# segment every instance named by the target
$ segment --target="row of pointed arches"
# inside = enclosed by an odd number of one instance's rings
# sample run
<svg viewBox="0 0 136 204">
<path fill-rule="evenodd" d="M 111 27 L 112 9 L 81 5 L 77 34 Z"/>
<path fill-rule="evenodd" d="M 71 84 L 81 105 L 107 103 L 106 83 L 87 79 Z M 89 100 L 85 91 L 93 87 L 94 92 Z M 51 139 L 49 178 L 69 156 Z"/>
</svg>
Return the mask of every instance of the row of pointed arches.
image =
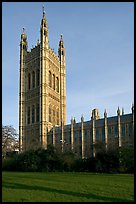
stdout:
<svg viewBox="0 0 136 204">
<path fill-rule="evenodd" d="M 35 88 L 39 86 L 40 84 L 40 70 L 39 69 L 35 71 L 32 71 L 32 73 L 28 73 L 27 79 L 28 89 L 29 90 L 33 88 Z"/>
<path fill-rule="evenodd" d="M 59 78 L 55 76 L 56 75 L 51 73 L 53 72 L 49 71 L 49 87 L 58 92 L 59 94 Z"/>
<path fill-rule="evenodd" d="M 27 107 L 27 122 L 28 126 L 30 124 L 32 124 L 40 121 L 40 114 L 39 103 L 38 103 Z M 51 105 L 49 105 L 49 122 L 55 125 L 59 125 L 59 109 L 57 106 L 57 108 Z"/>
<path fill-rule="evenodd" d="M 59 125 L 59 108 L 57 108 L 53 106 L 50 104 L 49 107 L 49 122 L 54 124 L 55 125 Z"/>
<path fill-rule="evenodd" d="M 33 106 L 28 106 L 27 111 L 27 124 L 32 124 L 40 121 L 39 103 L 35 104 L 31 105 Z"/>
<path fill-rule="evenodd" d="M 39 69 L 36 71 L 32 71 L 32 73 L 28 73 L 27 79 L 28 89 L 28 90 L 38 87 L 40 84 L 40 71 Z M 59 78 L 54 75 L 56 74 L 52 74 L 50 70 L 49 73 L 49 87 L 51 88 L 59 93 Z"/>
</svg>

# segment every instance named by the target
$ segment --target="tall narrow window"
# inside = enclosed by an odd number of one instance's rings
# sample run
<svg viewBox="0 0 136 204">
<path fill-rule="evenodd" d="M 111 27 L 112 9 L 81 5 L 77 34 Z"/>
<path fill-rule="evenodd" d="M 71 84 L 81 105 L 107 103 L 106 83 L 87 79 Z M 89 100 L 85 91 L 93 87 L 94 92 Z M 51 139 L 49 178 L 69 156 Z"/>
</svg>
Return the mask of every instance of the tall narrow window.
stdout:
<svg viewBox="0 0 136 204">
<path fill-rule="evenodd" d="M 39 122 L 39 104 L 37 104 L 36 109 L 36 122 Z"/>
<path fill-rule="evenodd" d="M 53 88 L 55 91 L 55 75 L 53 73 Z"/>
<path fill-rule="evenodd" d="M 35 106 L 33 104 L 32 109 L 32 123 L 36 122 L 35 121 Z"/>
<path fill-rule="evenodd" d="M 35 72 L 33 70 L 32 77 L 32 85 L 34 89 L 35 86 Z"/>
<path fill-rule="evenodd" d="M 29 105 L 27 112 L 27 123 L 30 124 L 30 107 Z"/>
<path fill-rule="evenodd" d="M 60 78 L 56 77 L 56 90 L 59 94 L 59 79 Z"/>
<path fill-rule="evenodd" d="M 56 120 L 58 126 L 59 124 L 59 110 L 57 108 L 56 116 L 57 122 Z"/>
<path fill-rule="evenodd" d="M 49 105 L 49 122 L 52 122 L 51 117 L 51 105 Z"/>
<path fill-rule="evenodd" d="M 38 68 L 37 73 L 37 86 L 41 85 L 40 84 L 40 70 Z"/>
<path fill-rule="evenodd" d="M 31 76 L 29 72 L 28 77 L 28 90 L 30 90 L 31 86 Z"/>
<path fill-rule="evenodd" d="M 53 124 L 55 124 L 55 110 L 53 108 Z"/>
<path fill-rule="evenodd" d="M 52 76 L 50 70 L 49 73 L 49 86 L 52 87 Z"/>
</svg>

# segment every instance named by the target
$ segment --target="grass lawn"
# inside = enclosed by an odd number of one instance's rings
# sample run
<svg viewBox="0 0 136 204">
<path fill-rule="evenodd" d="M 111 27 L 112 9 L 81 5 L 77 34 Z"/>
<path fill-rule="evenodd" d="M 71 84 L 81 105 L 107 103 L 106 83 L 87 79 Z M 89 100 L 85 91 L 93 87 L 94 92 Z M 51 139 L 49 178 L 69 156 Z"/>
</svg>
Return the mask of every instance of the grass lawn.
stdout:
<svg viewBox="0 0 136 204">
<path fill-rule="evenodd" d="M 50 173 L 14 172 L 2 172 L 2 202 L 68 202 L 66 201 L 73 202 L 71 201 L 78 202 L 134 202 L 134 175 L 122 174 L 106 174 L 84 173 L 66 173 L 60 172 Z"/>
</svg>

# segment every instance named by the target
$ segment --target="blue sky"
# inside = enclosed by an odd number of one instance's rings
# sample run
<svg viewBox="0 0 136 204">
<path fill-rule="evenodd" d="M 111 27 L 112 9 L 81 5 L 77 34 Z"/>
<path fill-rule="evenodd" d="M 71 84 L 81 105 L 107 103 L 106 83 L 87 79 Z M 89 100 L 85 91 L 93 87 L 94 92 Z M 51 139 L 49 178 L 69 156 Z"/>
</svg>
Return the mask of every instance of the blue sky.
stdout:
<svg viewBox="0 0 136 204">
<path fill-rule="evenodd" d="M 2 5 L 2 125 L 13 125 L 18 131 L 19 121 L 19 60 L 20 49 L 19 51 L 20 36 L 22 32 L 22 28 L 25 27 L 28 41 L 28 48 L 29 50 L 36 45 L 37 41 L 40 37 L 40 24 L 42 17 L 42 6 L 44 3 L 49 29 L 49 43 L 56 53 L 58 52 L 58 43 L 60 38 L 60 34 L 63 34 L 66 51 L 66 72 L 67 76 L 66 80 L 67 120 L 67 124 L 70 124 L 71 117 L 75 117 L 77 122 L 80 122 L 82 113 L 86 122 L 91 119 L 91 109 L 98 108 L 100 113 L 100 117 L 103 117 L 103 113 L 106 107 L 108 117 L 117 115 L 116 114 L 118 106 L 127 113 L 131 113 L 131 106 L 134 101 L 134 2 L 109 2 L 111 3 L 99 2 L 29 2 L 3 2 Z"/>
</svg>

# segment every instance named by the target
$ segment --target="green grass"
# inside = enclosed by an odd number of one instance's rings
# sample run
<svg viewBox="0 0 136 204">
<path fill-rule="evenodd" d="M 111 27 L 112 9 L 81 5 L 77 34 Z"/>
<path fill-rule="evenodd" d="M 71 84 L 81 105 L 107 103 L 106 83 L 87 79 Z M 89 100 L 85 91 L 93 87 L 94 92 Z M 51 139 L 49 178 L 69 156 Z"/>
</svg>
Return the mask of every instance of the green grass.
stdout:
<svg viewBox="0 0 136 204">
<path fill-rule="evenodd" d="M 59 172 L 51 173 L 47 173 L 9 172 L 2 172 L 2 201 L 5 202 L 64 202 L 71 201 L 78 202 L 134 202 L 134 175 L 122 174 L 106 174 L 84 173 L 57 173 Z"/>
</svg>

